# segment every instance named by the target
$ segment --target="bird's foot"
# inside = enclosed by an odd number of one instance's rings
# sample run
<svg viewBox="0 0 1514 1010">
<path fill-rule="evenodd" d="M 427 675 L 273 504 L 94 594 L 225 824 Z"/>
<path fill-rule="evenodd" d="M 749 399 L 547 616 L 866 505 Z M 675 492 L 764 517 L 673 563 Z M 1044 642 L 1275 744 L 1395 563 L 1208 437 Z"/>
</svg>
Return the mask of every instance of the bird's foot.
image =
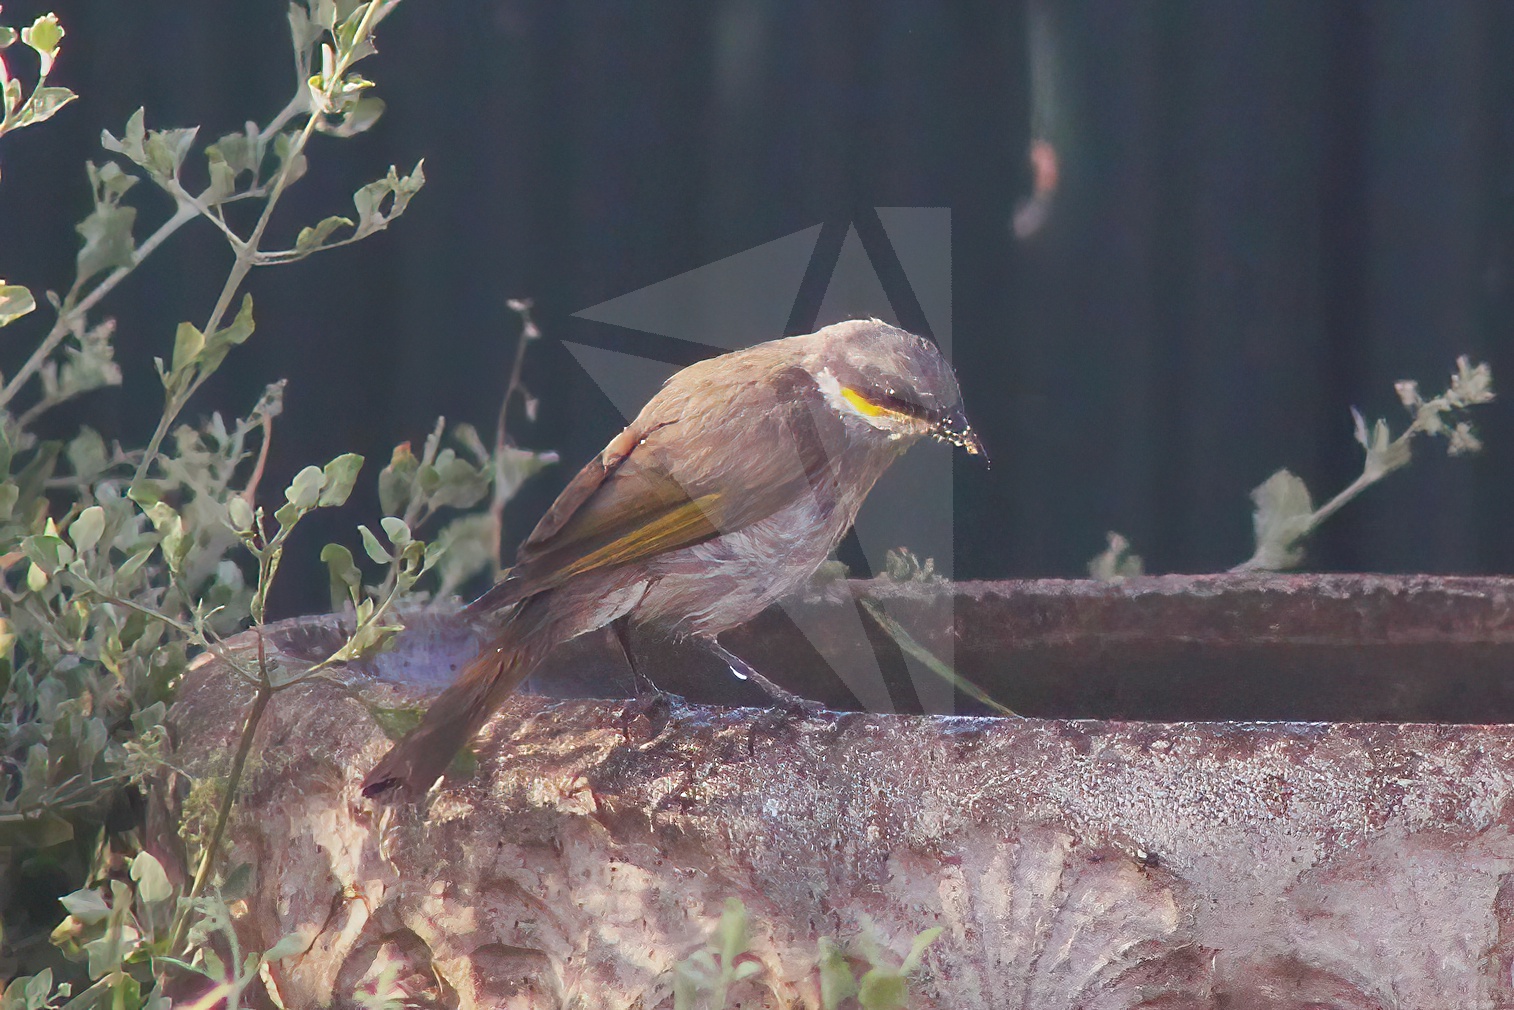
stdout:
<svg viewBox="0 0 1514 1010">
<path fill-rule="evenodd" d="M 763 690 L 784 713 L 790 716 L 814 717 L 825 711 L 824 705 L 802 697 L 780 686 L 762 674 L 740 657 L 726 649 L 715 638 L 704 638 L 702 643 L 727 665 L 738 678 L 749 681 Z"/>
<path fill-rule="evenodd" d="M 748 669 L 742 674 L 767 693 L 774 703 L 772 711 L 789 718 L 813 718 L 826 712 L 825 706 L 819 702 L 798 695 L 778 685 L 754 670 Z"/>
<path fill-rule="evenodd" d="M 768 711 L 787 719 L 812 719 L 825 714 L 825 706 L 812 698 L 801 698 L 790 690 L 786 690 L 774 683 L 764 683 L 760 682 L 756 684 L 767 692 L 774 703 Z"/>
<path fill-rule="evenodd" d="M 620 714 L 620 724 L 623 737 L 628 744 L 632 741 L 632 726 L 644 719 L 647 724 L 646 741 L 659 737 L 673 719 L 673 708 L 687 704 L 683 697 L 654 689 L 627 701 Z"/>
</svg>

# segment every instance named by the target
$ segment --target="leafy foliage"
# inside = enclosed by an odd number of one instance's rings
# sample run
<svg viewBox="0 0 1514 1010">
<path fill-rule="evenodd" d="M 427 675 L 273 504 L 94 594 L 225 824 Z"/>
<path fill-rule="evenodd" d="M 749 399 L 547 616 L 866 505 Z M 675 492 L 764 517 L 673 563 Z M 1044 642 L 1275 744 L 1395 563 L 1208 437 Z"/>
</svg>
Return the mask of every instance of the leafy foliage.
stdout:
<svg viewBox="0 0 1514 1010">
<path fill-rule="evenodd" d="M 1354 482 L 1316 510 L 1305 482 L 1286 469 L 1278 471 L 1252 492 L 1256 546 L 1253 556 L 1235 570 L 1281 570 L 1295 567 L 1303 559 L 1303 543 L 1321 523 L 1368 487 L 1409 463 L 1412 457 L 1411 442 L 1417 435 L 1446 436 L 1449 455 L 1456 456 L 1478 451 L 1482 446 L 1469 423 L 1458 416 L 1466 409 L 1493 401 L 1491 368 L 1485 363 L 1473 366 L 1467 356 L 1461 356 L 1446 391 L 1428 400 L 1422 397 L 1414 380 L 1402 380 L 1394 386 L 1412 421 L 1400 435 L 1393 437 L 1387 420 L 1379 419 L 1369 428 L 1363 416 L 1353 408 L 1354 437 L 1364 450 L 1363 472 Z"/>
<path fill-rule="evenodd" d="M 674 1010 L 723 1010 L 727 1005 L 727 994 L 732 985 L 759 975 L 764 967 L 760 959 L 748 952 L 747 910 L 739 899 L 728 897 L 710 943 L 678 964 L 674 971 Z"/>
<path fill-rule="evenodd" d="M 1474 366 L 1468 356 L 1460 356 L 1447 390 L 1426 400 L 1413 379 L 1395 382 L 1395 392 L 1412 419 L 1406 430 L 1394 437 L 1388 422 L 1380 418 L 1369 428 L 1363 415 L 1353 407 L 1354 437 L 1364 450 L 1363 474 L 1318 509 L 1304 481 L 1287 469 L 1278 470 L 1252 491 L 1255 546 L 1253 556 L 1231 571 L 1278 571 L 1294 568 L 1303 561 L 1305 540 L 1326 520 L 1364 490 L 1412 461 L 1412 440 L 1419 435 L 1446 437 L 1448 454 L 1455 457 L 1479 451 L 1483 446 L 1469 422 L 1460 416 L 1465 410 L 1494 400 L 1490 365 L 1481 363 Z M 1129 540 L 1116 533 L 1109 533 L 1109 548 L 1088 563 L 1091 578 L 1111 582 L 1142 573 L 1142 559 L 1130 552 Z"/>
<path fill-rule="evenodd" d="M 300 948 L 294 939 L 262 954 L 239 949 L 224 889 L 212 885 L 217 856 L 260 717 L 279 692 L 386 645 L 402 625 L 396 611 L 426 581 L 443 593 L 498 562 L 478 545 L 498 545 L 495 507 L 552 456 L 515 449 L 504 437 L 489 450 L 470 428 L 456 429 L 449 448 L 441 422 L 418 459 L 402 447 L 379 477 L 388 516 L 358 532 L 370 565 L 360 566 L 347 546 L 329 545 L 321 552 L 352 626 L 347 640 L 324 660 L 289 670 L 267 661 L 262 649 L 231 648 L 227 637 L 250 626 L 259 641 L 270 595 L 295 528 L 313 511 L 343 505 L 362 473 L 363 459 L 351 453 L 301 470 L 281 493 L 265 488 L 264 465 L 285 389 L 276 382 L 241 417 L 180 420 L 194 394 L 256 330 L 253 297 L 242 289 L 252 267 L 290 261 L 360 240 L 395 222 L 425 182 L 422 170 L 389 173 L 353 194 L 354 218 L 304 228 L 287 248 L 265 246 L 279 198 L 308 171 L 307 146 L 317 132 L 340 139 L 370 127 L 384 107 L 352 67 L 375 52 L 371 34 L 400 0 L 301 0 L 288 13 L 300 90 L 274 119 L 200 147 L 196 128 L 151 129 L 146 111 L 134 112 L 119 135 L 104 131 L 101 145 L 115 159 L 86 167 L 94 207 L 77 229 L 82 239 L 73 281 L 62 295 L 47 295 L 55 317 L 20 368 L 0 380 L 0 689 L 0 847 L 17 867 L 41 861 L 66 868 L 80 886 L 61 900 L 68 915 L 51 939 L 82 968 L 67 980 L 51 969 L 8 985 L 3 1007 L 165 1005 L 164 982 L 198 976 L 209 1001 L 233 1006 L 272 962 Z M 85 427 L 70 439 L 45 440 L 33 432 L 36 419 L 75 398 L 122 380 L 112 350 L 113 320 L 94 316 L 100 302 L 181 227 L 203 219 L 223 234 L 235 258 L 204 322 L 182 321 L 157 366 L 163 412 L 144 448 L 126 448 Z M 197 869 L 188 887 L 172 886 L 159 861 L 131 836 L 104 829 L 106 815 L 126 789 L 163 769 L 166 708 L 191 660 L 207 651 L 225 662 L 254 692 L 237 751 L 196 842 Z M 38 122 L 63 104 L 39 83 L 25 104 L 1 64 L 6 129 Z M 142 180 L 170 195 L 176 210 L 153 234 L 138 241 L 132 195 Z M 0 281 L 0 326 L 38 319 L 30 289 Z M 51 14 L 19 34 L 51 70 L 64 29 Z M 7 949 L 34 950 L 38 924 L 5 910 Z M 184 187 L 182 169 L 198 153 L 206 159 L 211 183 L 197 194 Z M 250 231 L 235 231 L 222 208 L 242 200 L 258 208 Z M 434 544 L 416 534 L 438 515 L 452 520 Z M 485 517 L 462 514 L 489 500 Z M 0 28 L 0 50 L 17 34 Z M 10 975 L 27 961 L 0 966 Z"/>
<path fill-rule="evenodd" d="M 23 96 L 24 88 L 21 79 L 12 75 L 4 56 L 0 56 L 0 134 L 45 121 L 78 96 L 67 88 L 45 85 L 59 54 L 65 33 L 57 16 L 51 13 L 39 17 L 28 27 L 21 29 L 19 37 L 22 44 L 34 51 L 38 61 L 37 77 L 30 94 Z M 18 34 L 14 29 L 0 25 L 0 52 L 16 43 Z"/>
<path fill-rule="evenodd" d="M 822 938 L 819 947 L 819 967 L 823 1007 L 827 1010 L 840 1010 L 848 998 L 854 998 L 860 1010 L 904 1010 L 908 1007 L 909 976 L 918 970 L 926 950 L 942 935 L 942 927 L 927 928 L 912 939 L 909 951 L 898 961 L 884 949 L 878 938 L 879 930 L 865 915 L 853 951 L 846 951 L 830 938 Z"/>
<path fill-rule="evenodd" d="M 856 940 L 848 947 L 829 937 L 820 938 L 816 967 L 823 1010 L 907 1010 L 910 976 L 919 970 L 926 951 L 942 933 L 940 926 L 927 929 L 913 938 L 909 951 L 900 959 L 886 950 L 876 925 L 864 915 Z M 679 963 L 673 971 L 674 1010 L 721 1010 L 732 1005 L 728 1000 L 732 987 L 745 980 L 758 980 L 765 970 L 764 962 L 749 950 L 748 913 L 740 899 L 728 898 L 709 943 Z"/>
<path fill-rule="evenodd" d="M 187 904 L 171 883 L 161 863 L 148 852 L 139 852 L 127 862 L 128 872 L 115 876 L 104 887 L 80 889 L 59 899 L 68 914 L 52 933 L 52 941 L 68 959 L 85 964 L 88 985 L 76 998 L 84 1004 L 149 1007 L 168 1005 L 167 997 L 155 991 L 155 976 L 169 969 L 180 973 L 179 989 L 195 992 L 200 1005 L 238 1006 L 243 993 L 273 963 L 308 949 L 309 939 L 298 932 L 283 938 L 266 952 L 245 952 L 233 924 L 234 918 L 229 902 L 239 899 L 247 874 Z M 52 980 L 49 971 L 20 985 L 10 987 L 0 1008 L 43 1006 L 50 1004 L 30 1002 L 42 994 L 38 979 Z M 194 924 L 189 933 L 189 958 L 175 956 L 173 923 L 187 906 Z M 67 997 L 73 985 L 64 982 L 56 995 Z"/>
<path fill-rule="evenodd" d="M 1110 531 L 1107 535 L 1107 548 L 1088 563 L 1089 576 L 1096 580 L 1106 582 L 1118 582 L 1144 574 L 1144 563 L 1142 558 L 1131 551 L 1131 545 L 1127 538 L 1116 532 Z"/>
<path fill-rule="evenodd" d="M 945 581 L 936 571 L 934 558 L 921 559 L 906 547 L 890 548 L 885 554 L 883 576 L 894 582 L 915 582 L 928 583 Z"/>
</svg>

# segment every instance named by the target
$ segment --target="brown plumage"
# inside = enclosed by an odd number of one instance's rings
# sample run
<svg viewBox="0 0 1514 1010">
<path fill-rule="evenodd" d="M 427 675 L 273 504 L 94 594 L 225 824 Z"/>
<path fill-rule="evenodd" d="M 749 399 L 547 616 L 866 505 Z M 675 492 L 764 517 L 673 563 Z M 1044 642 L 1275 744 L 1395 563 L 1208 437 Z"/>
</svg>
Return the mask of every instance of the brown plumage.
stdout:
<svg viewBox="0 0 1514 1010">
<path fill-rule="evenodd" d="M 489 716 L 556 645 L 622 618 L 710 642 L 802 586 L 838 544 L 879 475 L 914 441 L 931 434 L 981 454 L 982 446 L 963 418 L 955 375 L 931 342 L 875 320 L 838 323 L 812 334 L 772 341 L 696 363 L 672 376 L 629 426 L 571 481 L 520 548 L 513 569 L 469 609 L 502 615 L 495 637 L 433 704 L 418 728 L 388 752 L 363 782 L 364 795 L 375 796 L 397 787 L 424 793 Z"/>
</svg>

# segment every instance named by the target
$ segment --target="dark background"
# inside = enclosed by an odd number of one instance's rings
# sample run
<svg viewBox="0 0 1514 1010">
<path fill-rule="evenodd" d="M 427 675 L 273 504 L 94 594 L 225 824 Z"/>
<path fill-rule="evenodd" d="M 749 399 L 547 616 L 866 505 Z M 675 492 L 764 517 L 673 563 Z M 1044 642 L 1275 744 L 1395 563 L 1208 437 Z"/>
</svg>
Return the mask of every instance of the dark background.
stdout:
<svg viewBox="0 0 1514 1010">
<path fill-rule="evenodd" d="M 1514 5 L 1500 2 L 1106 2 L 945 4 L 722 0 L 706 3 L 589 3 L 410 0 L 379 29 L 380 56 L 362 65 L 390 106 L 377 128 L 354 141 L 315 140 L 309 173 L 281 204 L 282 235 L 349 207 L 353 188 L 424 156 L 428 185 L 390 231 L 355 247 L 252 275 L 259 331 L 189 409 L 244 413 L 267 380 L 289 377 L 288 407 L 276 430 L 269 493 L 301 467 L 352 449 L 379 466 L 396 442 L 422 439 L 438 414 L 491 427 L 517 331 L 506 297 L 532 296 L 547 339 L 531 349 L 526 378 L 543 405 L 537 424 L 513 424 L 525 445 L 559 449 L 565 461 L 511 507 L 511 537 L 523 535 L 563 481 L 619 427 L 619 417 L 558 340 L 613 346 L 624 335 L 572 312 L 820 222 L 834 248 L 850 220 L 878 205 L 951 208 L 955 355 L 971 416 L 996 457 L 992 469 L 957 466 L 957 574 L 961 577 L 1079 576 L 1110 528 L 1128 534 L 1152 571 L 1217 571 L 1250 554 L 1250 489 L 1281 465 L 1302 475 L 1320 502 L 1360 472 L 1348 407 L 1404 424 L 1391 382 L 1411 376 L 1436 393 L 1459 353 L 1490 361 L 1505 379 L 1514 294 Z M 82 162 L 142 104 L 152 127 L 200 124 L 206 140 L 272 116 L 294 89 L 282 2 L 59 2 L 68 35 L 55 79 L 83 95 L 51 123 L 0 138 L 0 275 L 36 289 L 67 286 L 88 197 Z M 1501 573 L 1514 567 L 1509 511 L 1514 432 L 1503 400 L 1473 413 L 1488 451 L 1448 461 L 1441 445 L 1419 442 L 1416 462 L 1332 520 L 1310 549 L 1312 569 Z M 179 320 L 204 321 L 230 258 L 208 223 L 182 231 L 110 298 L 128 390 L 97 393 L 75 415 L 134 445 L 144 442 L 161 408 L 150 357 L 168 353 Z M 376 514 L 370 469 L 366 497 L 303 533 L 311 563 L 281 589 L 284 613 L 323 605 L 316 550 Z M 1016 238 L 1010 220 L 1033 186 L 1026 150 L 1034 135 L 1054 144 L 1062 170 L 1048 220 L 1033 236 Z M 44 312 L 3 332 L 0 365 L 13 368 L 48 321 Z M 134 190 L 140 240 L 168 213 L 168 200 L 145 183 Z M 20 26 L 47 6 L 8 0 L 3 20 Z"/>
</svg>

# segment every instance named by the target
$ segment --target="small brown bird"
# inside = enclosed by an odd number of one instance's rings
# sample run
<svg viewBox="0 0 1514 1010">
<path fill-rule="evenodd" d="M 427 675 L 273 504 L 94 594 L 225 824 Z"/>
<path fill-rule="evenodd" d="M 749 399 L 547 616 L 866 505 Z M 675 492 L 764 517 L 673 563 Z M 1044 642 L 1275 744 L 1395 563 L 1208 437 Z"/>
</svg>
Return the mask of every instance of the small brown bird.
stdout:
<svg viewBox="0 0 1514 1010">
<path fill-rule="evenodd" d="M 362 783 L 363 795 L 374 797 L 398 786 L 414 795 L 428 790 L 504 699 L 561 643 L 614 622 L 624 648 L 626 623 L 656 625 L 675 635 L 702 641 L 741 674 L 784 694 L 718 644 L 716 636 L 753 618 L 772 603 L 802 587 L 840 542 L 876 480 L 912 443 L 929 434 L 981 455 L 983 446 L 964 418 L 956 376 L 932 342 L 876 320 L 852 320 L 697 362 L 672 376 L 625 429 L 570 482 L 519 550 L 514 567 L 469 609 L 503 615 L 492 640 L 430 707 L 420 725 L 387 753 Z"/>
</svg>

